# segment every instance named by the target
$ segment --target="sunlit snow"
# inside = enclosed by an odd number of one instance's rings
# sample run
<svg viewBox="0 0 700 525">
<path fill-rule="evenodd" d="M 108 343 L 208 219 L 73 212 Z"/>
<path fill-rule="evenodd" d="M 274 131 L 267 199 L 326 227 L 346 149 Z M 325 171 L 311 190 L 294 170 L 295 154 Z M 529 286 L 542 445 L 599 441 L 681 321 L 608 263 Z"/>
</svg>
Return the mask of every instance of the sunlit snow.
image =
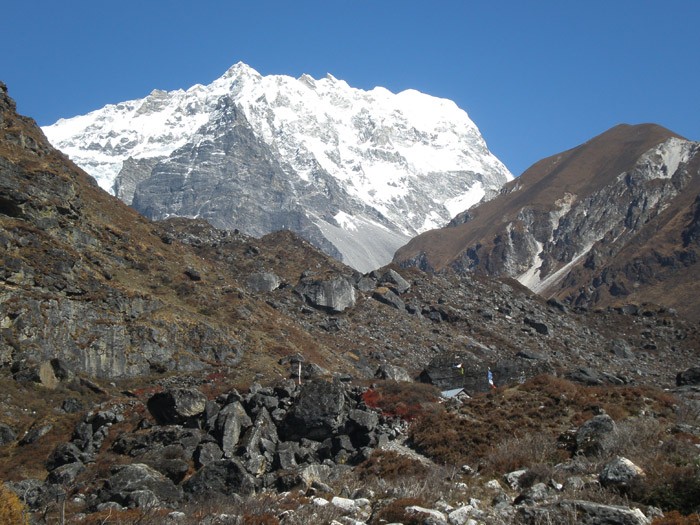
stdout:
<svg viewBox="0 0 700 525">
<path fill-rule="evenodd" d="M 129 158 L 167 157 L 176 149 L 191 141 L 199 129 L 216 116 L 221 101 L 227 96 L 241 110 L 259 138 L 280 154 L 300 179 L 313 182 L 313 172 L 320 167 L 337 180 L 348 194 L 379 212 L 408 236 L 443 225 L 455 215 L 480 200 L 487 188 L 482 183 L 474 184 L 474 173 L 491 189 L 497 189 L 512 176 L 499 160 L 490 153 L 477 128 L 466 113 L 453 102 L 410 90 L 395 94 L 380 86 L 368 91 L 353 88 L 330 74 L 318 81 L 305 74 L 296 78 L 279 75 L 263 76 L 245 64 L 237 63 L 209 85 L 198 84 L 187 89 L 168 92 L 154 90 L 146 98 L 109 105 L 85 115 L 61 120 L 43 129 L 50 141 L 96 178 L 102 188 L 110 192 L 124 161 Z M 431 210 L 407 209 L 414 194 L 441 205 Z"/>
</svg>

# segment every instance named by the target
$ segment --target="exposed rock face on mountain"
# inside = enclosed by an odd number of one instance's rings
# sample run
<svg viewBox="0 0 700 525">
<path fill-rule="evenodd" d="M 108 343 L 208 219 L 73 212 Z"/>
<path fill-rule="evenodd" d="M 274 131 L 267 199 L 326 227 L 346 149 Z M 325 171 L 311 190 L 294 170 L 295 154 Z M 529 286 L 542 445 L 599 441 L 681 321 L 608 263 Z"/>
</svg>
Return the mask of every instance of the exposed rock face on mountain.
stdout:
<svg viewBox="0 0 700 525">
<path fill-rule="evenodd" d="M 62 359 L 72 368 L 99 377 L 120 377 L 138 375 L 157 369 L 196 370 L 211 358 L 233 366 L 240 358 L 241 346 L 230 329 L 202 316 L 183 315 L 184 302 L 179 305 L 161 297 L 146 285 L 144 271 L 155 271 L 150 277 L 169 275 L 184 284 L 191 279 L 182 273 L 188 265 L 199 263 L 163 244 L 144 219 L 96 186 L 92 180 L 51 147 L 33 121 L 17 116 L 3 84 L 0 97 L 0 241 L 2 260 L 0 299 L 0 319 L 3 336 L 0 340 L 0 364 L 47 361 L 54 358 Z M 166 257 L 181 269 L 173 271 L 160 262 Z"/>
<path fill-rule="evenodd" d="M 454 215 L 496 191 L 513 176 L 489 151 L 475 124 L 454 103 L 409 90 L 395 95 L 382 88 L 364 92 L 330 76 L 317 81 L 306 75 L 298 79 L 282 76 L 263 77 L 240 62 L 211 84 L 173 92 L 155 91 L 144 99 L 114 104 L 89 114 L 58 122 L 44 129 L 51 142 L 97 179 L 99 184 L 153 220 L 176 216 L 204 218 L 218 228 L 235 229 L 257 237 L 283 228 L 295 231 L 329 254 L 364 272 L 388 263 L 395 250 L 416 234 L 446 224 Z"/>
<path fill-rule="evenodd" d="M 449 268 L 459 272 L 470 271 L 496 276 L 514 277 L 537 293 L 581 306 L 650 301 L 676 308 L 696 318 L 700 318 L 700 307 L 694 298 L 698 291 L 698 204 L 700 196 L 700 144 L 683 139 L 663 128 L 653 125 L 620 125 L 576 148 L 541 161 L 503 188 L 498 197 L 458 216 L 448 227 L 420 235 L 397 252 L 394 260 L 404 266 L 415 265 L 428 270 L 439 271 Z"/>
</svg>

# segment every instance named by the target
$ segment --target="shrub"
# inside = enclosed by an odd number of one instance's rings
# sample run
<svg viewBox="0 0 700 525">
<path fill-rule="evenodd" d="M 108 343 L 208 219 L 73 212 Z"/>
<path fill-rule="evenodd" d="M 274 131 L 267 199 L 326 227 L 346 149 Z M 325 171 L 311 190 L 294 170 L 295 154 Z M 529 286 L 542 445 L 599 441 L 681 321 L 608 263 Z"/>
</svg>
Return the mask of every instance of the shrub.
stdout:
<svg viewBox="0 0 700 525">
<path fill-rule="evenodd" d="M 28 511 L 17 495 L 12 491 L 8 489 L 0 482 L 0 524 L 6 524 L 21 525 L 28 524 Z"/>
<path fill-rule="evenodd" d="M 654 519 L 651 525 L 700 525 L 700 515 L 696 514 L 685 516 L 677 511 L 670 511 L 662 516 Z"/>
<path fill-rule="evenodd" d="M 423 525 L 424 521 L 424 517 L 419 517 L 418 515 L 407 513 L 406 508 L 412 506 L 426 506 L 426 502 L 422 499 L 414 498 L 399 498 L 389 503 L 373 515 L 370 522 L 371 524 L 396 523 L 401 523 L 405 525 Z"/>
<path fill-rule="evenodd" d="M 363 401 L 367 406 L 381 411 L 383 415 L 390 417 L 398 417 L 410 422 L 420 416 L 427 406 L 438 401 L 439 397 L 439 392 L 436 387 L 422 383 L 408 383 L 392 381 L 387 381 L 380 384 L 375 388 L 367 390 L 363 395 Z"/>
<path fill-rule="evenodd" d="M 484 459 L 484 465 L 487 471 L 496 475 L 524 468 L 532 469 L 541 465 L 554 464 L 565 460 L 566 452 L 558 448 L 556 439 L 547 433 L 540 432 L 538 433 L 528 433 L 521 437 L 510 437 L 497 444 L 489 450 Z"/>
<path fill-rule="evenodd" d="M 678 511 L 684 514 L 700 513 L 700 469 L 696 466 L 688 466 L 680 467 L 666 466 L 662 471 L 649 476 L 634 488 L 634 497 L 645 504 L 657 506 L 666 511 Z"/>
<path fill-rule="evenodd" d="M 429 469 L 424 464 L 417 460 L 391 451 L 376 450 L 372 454 L 369 459 L 364 462 L 357 467 L 357 474 L 362 480 L 366 480 L 376 478 L 390 481 L 411 476 L 425 477 Z"/>
</svg>

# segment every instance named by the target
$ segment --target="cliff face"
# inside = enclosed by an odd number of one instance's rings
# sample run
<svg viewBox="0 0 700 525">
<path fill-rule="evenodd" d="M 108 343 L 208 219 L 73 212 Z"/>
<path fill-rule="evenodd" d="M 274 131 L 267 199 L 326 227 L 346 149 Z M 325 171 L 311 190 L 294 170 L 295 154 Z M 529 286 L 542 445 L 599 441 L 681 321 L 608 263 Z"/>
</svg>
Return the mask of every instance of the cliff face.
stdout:
<svg viewBox="0 0 700 525">
<path fill-rule="evenodd" d="M 120 202 L 99 189 L 94 181 L 52 148 L 32 120 L 16 115 L 14 105 L 3 84 L 0 90 L 0 277 L 3 285 L 0 289 L 0 364 L 17 366 L 57 358 L 67 363 L 69 367 L 99 377 L 128 377 L 156 370 L 196 370 L 215 359 L 230 366 L 238 362 L 241 346 L 229 329 L 216 322 L 190 313 L 186 301 L 173 300 L 170 293 L 176 285 L 187 286 L 191 280 L 184 272 L 192 265 L 201 265 L 196 258 L 163 243 L 152 225 Z"/>
<path fill-rule="evenodd" d="M 693 232 L 695 200 L 700 190 L 700 144 L 682 139 L 657 125 L 617 126 L 581 146 L 537 163 L 516 180 L 506 185 L 498 197 L 456 218 L 449 227 L 419 236 L 397 252 L 394 260 L 404 266 L 416 265 L 435 272 L 449 268 L 459 272 L 474 271 L 494 276 L 511 276 L 541 295 L 567 300 L 578 305 L 604 305 L 622 301 L 654 301 L 681 309 L 694 316 L 700 315 L 694 304 L 686 304 L 687 295 L 677 292 L 695 288 L 695 253 Z"/>
</svg>

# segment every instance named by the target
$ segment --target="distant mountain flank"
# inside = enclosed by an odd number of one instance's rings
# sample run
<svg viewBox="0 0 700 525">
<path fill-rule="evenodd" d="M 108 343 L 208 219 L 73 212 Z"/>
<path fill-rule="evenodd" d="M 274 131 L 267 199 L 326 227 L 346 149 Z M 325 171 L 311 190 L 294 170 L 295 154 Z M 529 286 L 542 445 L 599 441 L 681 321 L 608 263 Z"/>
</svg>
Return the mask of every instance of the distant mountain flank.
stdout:
<svg viewBox="0 0 700 525">
<path fill-rule="evenodd" d="M 218 228 L 235 229 L 257 237 L 281 229 L 296 231 L 326 252 L 363 272 L 388 264 L 395 250 L 415 235 L 446 224 L 452 217 L 485 197 L 493 196 L 513 176 L 490 151 L 478 130 L 467 114 L 452 102 L 409 90 L 394 94 L 380 87 L 365 92 L 331 76 L 318 80 L 310 77 L 264 76 L 240 62 L 210 84 L 169 92 L 155 90 L 145 98 L 110 105 L 88 114 L 60 121 L 43 129 L 51 143 L 98 180 L 100 185 L 150 218 L 158 220 L 174 216 L 205 219 Z"/>
<path fill-rule="evenodd" d="M 616 126 L 582 145 L 536 163 L 517 179 L 505 185 L 498 196 L 457 216 L 448 227 L 424 233 L 397 251 L 394 261 L 403 266 L 417 266 L 430 271 L 450 270 L 513 277 L 539 294 L 584 306 L 650 301 L 677 308 L 696 318 L 700 318 L 700 307 L 697 303 L 698 210 L 700 199 L 700 144 L 685 139 L 657 124 Z"/>
</svg>

